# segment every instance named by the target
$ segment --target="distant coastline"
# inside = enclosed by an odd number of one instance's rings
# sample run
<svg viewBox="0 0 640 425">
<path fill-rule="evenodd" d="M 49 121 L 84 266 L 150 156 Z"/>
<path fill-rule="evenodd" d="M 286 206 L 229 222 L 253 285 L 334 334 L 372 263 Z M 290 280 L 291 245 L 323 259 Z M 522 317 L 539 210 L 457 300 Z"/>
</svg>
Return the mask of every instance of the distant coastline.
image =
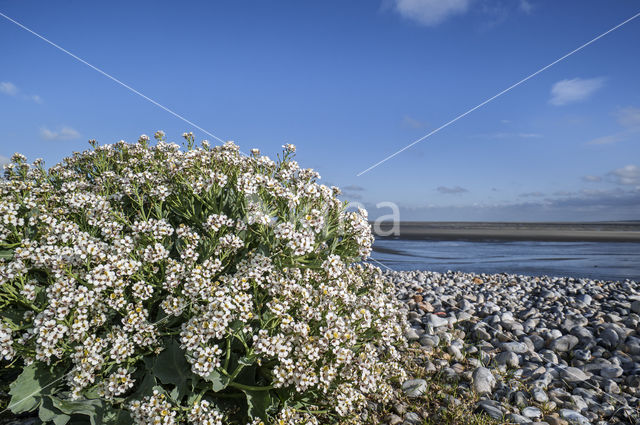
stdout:
<svg viewBox="0 0 640 425">
<path fill-rule="evenodd" d="M 576 241 L 591 242 L 640 242 L 640 221 L 598 222 L 579 223 L 571 222 L 554 222 L 548 223 L 526 222 L 522 223 L 510 222 L 506 223 L 494 222 L 429 222 L 408 221 L 399 223 L 399 235 L 384 236 L 384 232 L 388 232 L 391 228 L 391 223 L 381 223 L 382 235 L 374 230 L 375 237 L 381 239 L 436 240 L 457 240 L 480 241 L 497 240 L 506 241 L 543 241 L 566 242 Z"/>
</svg>

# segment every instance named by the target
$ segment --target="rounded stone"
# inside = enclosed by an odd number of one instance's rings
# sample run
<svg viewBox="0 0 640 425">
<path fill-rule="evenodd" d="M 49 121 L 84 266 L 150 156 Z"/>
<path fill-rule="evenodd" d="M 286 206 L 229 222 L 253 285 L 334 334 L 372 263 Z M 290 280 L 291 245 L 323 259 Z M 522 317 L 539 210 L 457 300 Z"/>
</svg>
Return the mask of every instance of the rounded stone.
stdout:
<svg viewBox="0 0 640 425">
<path fill-rule="evenodd" d="M 488 368 L 480 367 L 475 369 L 472 375 L 472 386 L 476 393 L 481 394 L 487 394 L 492 392 L 496 384 L 496 379 Z"/>
<path fill-rule="evenodd" d="M 518 354 L 522 354 L 528 352 L 529 348 L 526 343 L 518 342 L 505 342 L 500 345 L 500 346 L 503 350 L 513 352 Z"/>
<path fill-rule="evenodd" d="M 402 389 L 406 396 L 411 398 L 420 397 L 426 393 L 427 389 L 427 382 L 423 379 L 414 379 L 405 381 L 402 385 Z"/>
<path fill-rule="evenodd" d="M 403 424 L 412 425 L 417 425 L 422 423 L 423 421 L 421 417 L 417 413 L 413 412 L 409 412 L 405 414 Z"/>
<path fill-rule="evenodd" d="M 532 395 L 534 400 L 540 403 L 545 403 L 549 401 L 549 398 L 545 391 L 540 388 L 534 388 L 532 391 Z"/>
<path fill-rule="evenodd" d="M 519 358 L 517 354 L 513 352 L 507 351 L 498 354 L 494 359 L 495 363 L 499 365 L 504 365 L 511 368 L 516 368 L 519 364 Z"/>
<path fill-rule="evenodd" d="M 612 367 L 605 367 L 601 369 L 599 373 L 603 378 L 612 379 L 622 376 L 623 372 L 624 372 L 622 368 L 618 366 L 614 366 Z"/>
<path fill-rule="evenodd" d="M 533 419 L 542 417 L 542 412 L 539 408 L 530 406 L 523 409 L 522 410 L 522 415 L 528 418 Z"/>
<path fill-rule="evenodd" d="M 589 375 L 580 369 L 575 367 L 568 367 L 561 370 L 561 376 L 569 382 L 581 382 L 589 379 Z"/>
<path fill-rule="evenodd" d="M 581 414 L 573 410 L 569 409 L 561 409 L 560 413 L 563 419 L 567 420 L 570 424 L 583 425 L 591 425 L 589 420 Z"/>
<path fill-rule="evenodd" d="M 552 341 L 549 346 L 550 349 L 556 352 L 567 352 L 574 348 L 579 342 L 579 340 L 576 336 L 572 335 L 565 335 Z"/>
</svg>

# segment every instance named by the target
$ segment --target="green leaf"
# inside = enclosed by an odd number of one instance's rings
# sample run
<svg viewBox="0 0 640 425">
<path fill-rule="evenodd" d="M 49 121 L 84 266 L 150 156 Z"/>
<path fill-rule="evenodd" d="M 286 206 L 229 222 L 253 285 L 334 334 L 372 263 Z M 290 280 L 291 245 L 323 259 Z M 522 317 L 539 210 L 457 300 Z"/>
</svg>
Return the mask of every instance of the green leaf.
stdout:
<svg viewBox="0 0 640 425">
<path fill-rule="evenodd" d="M 140 399 L 146 396 L 151 395 L 153 391 L 153 387 L 156 385 L 156 381 L 153 375 L 150 372 L 145 374 L 140 385 L 138 387 L 136 391 L 132 396 L 131 399 Z"/>
<path fill-rule="evenodd" d="M 130 415 L 128 411 L 121 409 L 116 409 L 112 407 L 108 407 L 102 412 L 101 423 L 105 425 L 129 425 L 133 422 Z"/>
<path fill-rule="evenodd" d="M 40 405 L 38 413 L 38 417 L 44 422 L 53 421 L 57 424 L 65 424 L 69 420 L 70 416 L 64 414 L 54 407 L 53 402 L 50 397 L 43 397 L 42 403 Z"/>
<path fill-rule="evenodd" d="M 13 255 L 14 250 L 12 249 L 10 250 L 1 250 L 0 253 L 0 258 L 9 259 L 10 259 L 14 256 Z"/>
<path fill-rule="evenodd" d="M 51 397 L 54 406 L 67 415 L 72 415 L 75 419 L 79 415 L 89 416 L 89 420 L 92 425 L 101 425 L 103 422 L 103 415 L 105 404 L 100 400 L 63 400 L 55 397 Z"/>
<path fill-rule="evenodd" d="M 8 308 L 0 311 L 0 318 L 4 318 L 5 323 L 6 323 L 11 327 L 15 329 L 19 327 L 24 321 L 24 314 L 26 310 L 24 309 L 13 308 L 13 305 L 11 309 Z"/>
<path fill-rule="evenodd" d="M 56 416 L 52 419 L 52 420 L 55 425 L 66 425 L 69 421 L 71 417 L 68 415 L 64 414 L 60 414 Z"/>
<path fill-rule="evenodd" d="M 270 391 L 256 391 L 242 390 L 246 396 L 248 408 L 248 414 L 251 419 L 258 418 L 267 421 L 267 412 L 277 403 L 277 399 L 271 397 Z"/>
<path fill-rule="evenodd" d="M 53 372 L 51 368 L 39 362 L 36 362 L 24 368 L 19 377 L 11 384 L 9 393 L 12 397 L 8 408 L 14 413 L 20 413 L 34 410 L 40 404 L 43 395 L 51 394 L 55 386 L 62 374 L 58 375 Z"/>
<path fill-rule="evenodd" d="M 100 400 L 63 400 L 56 397 L 51 397 L 54 406 L 64 413 L 69 414 L 80 414 L 87 415 L 91 417 L 96 416 L 99 411 L 101 411 L 103 404 Z"/>
<path fill-rule="evenodd" d="M 214 370 L 204 379 L 212 383 L 212 388 L 214 392 L 218 392 L 226 388 L 229 382 L 229 378 L 225 375 L 220 374 L 218 371 Z"/>
<path fill-rule="evenodd" d="M 257 355 L 253 354 L 249 356 L 244 356 L 239 358 L 238 361 L 239 364 L 246 366 L 250 366 L 254 364 L 257 357 Z"/>
<path fill-rule="evenodd" d="M 171 384 L 175 385 L 179 393 L 180 399 L 187 391 L 187 381 L 191 375 L 191 368 L 185 357 L 184 351 L 180 349 L 180 345 L 176 340 L 172 339 L 166 346 L 165 350 L 156 358 L 152 370 L 153 374 L 164 384 Z"/>
<path fill-rule="evenodd" d="M 244 327 L 244 323 L 242 321 L 238 320 L 234 320 L 229 324 L 229 328 L 236 332 Z"/>
<path fill-rule="evenodd" d="M 180 394 L 179 393 L 178 387 L 174 387 L 174 388 L 169 394 L 171 399 L 175 401 L 179 402 L 180 398 L 179 397 Z"/>
</svg>

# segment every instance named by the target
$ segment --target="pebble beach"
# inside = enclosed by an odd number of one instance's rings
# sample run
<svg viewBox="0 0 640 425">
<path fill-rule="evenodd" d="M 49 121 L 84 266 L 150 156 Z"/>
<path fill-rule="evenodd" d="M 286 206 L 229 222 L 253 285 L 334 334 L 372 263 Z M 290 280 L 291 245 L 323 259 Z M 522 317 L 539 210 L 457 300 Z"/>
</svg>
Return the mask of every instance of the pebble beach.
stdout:
<svg viewBox="0 0 640 425">
<path fill-rule="evenodd" d="M 398 271 L 386 270 L 385 275 L 396 287 L 397 298 L 402 301 L 410 326 L 405 334 L 411 345 L 424 351 L 425 370 L 457 384 L 461 395 L 479 394 L 476 409 L 503 423 L 560 425 L 565 424 L 591 424 L 640 423 L 640 284 L 633 280 L 611 282 L 576 278 L 538 277 L 504 274 L 475 274 L 458 272 Z M 400 406 L 384 420 L 393 425 L 419 423 L 423 419 Z M 420 397 L 427 387 L 423 379 L 410 379 L 402 385 L 406 397 Z"/>
</svg>

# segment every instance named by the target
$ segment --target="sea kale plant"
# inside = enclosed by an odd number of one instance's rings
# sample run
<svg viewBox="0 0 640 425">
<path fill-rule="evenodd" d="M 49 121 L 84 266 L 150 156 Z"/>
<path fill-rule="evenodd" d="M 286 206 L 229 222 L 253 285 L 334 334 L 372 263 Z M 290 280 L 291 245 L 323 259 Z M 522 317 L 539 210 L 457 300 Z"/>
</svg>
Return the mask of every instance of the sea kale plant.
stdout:
<svg viewBox="0 0 640 425">
<path fill-rule="evenodd" d="M 0 183 L 0 336 L 1 380 L 12 381 L 5 405 L 14 413 L 30 412 L 57 425 L 82 420 L 96 424 L 310 424 L 355 421 L 367 400 L 383 400 L 390 397 L 392 380 L 405 376 L 399 362 L 405 324 L 391 286 L 383 280 L 380 270 L 361 261 L 369 255 L 373 239 L 364 211 L 350 212 L 337 197 L 340 190 L 316 183 L 319 175 L 311 169 L 302 169 L 294 159 L 295 146 L 287 144 L 275 162 L 255 150 L 245 156 L 232 141 L 214 148 L 205 141 L 196 148 L 192 134 L 185 134 L 185 148 L 165 141 L 164 133 L 158 131 L 155 144 L 144 134 L 135 144 L 98 145 L 91 140 L 92 149 L 77 153 L 47 170 L 40 159 L 29 165 L 24 156 L 15 153 Z"/>
</svg>

